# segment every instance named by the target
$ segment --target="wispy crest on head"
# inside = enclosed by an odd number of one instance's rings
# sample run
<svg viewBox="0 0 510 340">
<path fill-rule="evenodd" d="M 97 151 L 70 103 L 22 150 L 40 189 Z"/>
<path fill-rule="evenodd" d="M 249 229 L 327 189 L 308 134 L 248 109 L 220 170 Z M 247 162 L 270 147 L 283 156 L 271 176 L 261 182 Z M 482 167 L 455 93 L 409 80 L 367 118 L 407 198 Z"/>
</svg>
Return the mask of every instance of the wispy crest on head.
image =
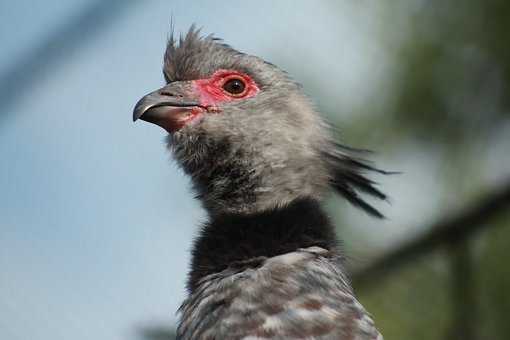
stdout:
<svg viewBox="0 0 510 340">
<path fill-rule="evenodd" d="M 171 24 L 171 31 L 167 43 L 166 50 L 164 56 L 164 64 L 163 71 L 165 79 L 168 83 L 175 81 L 190 80 L 199 78 L 202 74 L 201 64 L 204 62 L 203 56 L 210 53 L 214 50 L 220 50 L 239 53 L 226 44 L 222 42 L 222 39 L 216 37 L 212 34 L 205 36 L 201 35 L 201 28 L 197 28 L 194 23 L 185 35 L 181 33 L 177 39 L 173 24 Z"/>
</svg>

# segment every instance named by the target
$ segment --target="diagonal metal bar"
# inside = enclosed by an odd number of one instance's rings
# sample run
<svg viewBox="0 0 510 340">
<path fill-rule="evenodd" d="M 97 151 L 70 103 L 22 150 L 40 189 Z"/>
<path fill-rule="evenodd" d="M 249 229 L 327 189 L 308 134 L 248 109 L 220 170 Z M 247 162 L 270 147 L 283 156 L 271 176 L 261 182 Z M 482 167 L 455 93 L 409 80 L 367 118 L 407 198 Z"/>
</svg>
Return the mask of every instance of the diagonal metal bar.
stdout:
<svg viewBox="0 0 510 340">
<path fill-rule="evenodd" d="M 474 267 L 471 245 L 468 239 L 465 241 L 451 245 L 448 249 L 448 253 L 452 275 L 450 279 L 451 291 L 451 300 L 453 308 L 453 321 L 450 329 L 447 335 L 446 339 L 451 340 L 474 340 L 478 339 L 478 328 L 477 324 L 479 307 L 477 301 L 477 288 L 476 271 Z"/>
<path fill-rule="evenodd" d="M 352 278 L 355 287 L 367 288 L 387 276 L 394 271 L 418 257 L 428 253 L 433 250 L 441 246 L 456 244 L 464 241 L 481 229 L 490 225 L 486 222 L 499 214 L 510 211 L 510 181 L 508 181 L 495 189 L 477 204 L 455 215 L 440 221 L 426 228 L 427 232 L 417 237 L 406 242 L 400 246 L 377 259 L 365 267 L 353 272 Z"/>
<path fill-rule="evenodd" d="M 14 63 L 7 71 L 0 75 L 0 103 L 2 103 L 2 117 L 4 121 L 14 103 L 22 99 L 34 84 L 48 75 L 51 69 L 57 67 L 62 59 L 68 58 L 70 53 L 76 52 L 79 47 L 83 46 L 109 25 L 137 1 L 131 0 L 98 0 L 77 15 L 70 16 L 68 20 L 57 28 L 38 44 L 25 53 L 24 57 Z"/>
</svg>

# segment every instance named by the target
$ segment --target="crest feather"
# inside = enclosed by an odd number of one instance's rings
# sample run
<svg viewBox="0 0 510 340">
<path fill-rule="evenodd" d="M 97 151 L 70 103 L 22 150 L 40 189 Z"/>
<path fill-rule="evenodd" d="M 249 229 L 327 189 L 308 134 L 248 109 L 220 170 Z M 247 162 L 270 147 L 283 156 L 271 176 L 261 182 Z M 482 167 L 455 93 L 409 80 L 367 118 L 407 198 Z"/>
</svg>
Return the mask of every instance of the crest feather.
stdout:
<svg viewBox="0 0 510 340">
<path fill-rule="evenodd" d="M 215 49 L 232 50 L 230 46 L 222 42 L 222 39 L 215 37 L 212 33 L 204 37 L 201 33 L 201 28 L 197 28 L 194 23 L 185 35 L 179 34 L 177 39 L 172 25 L 170 34 L 167 41 L 167 45 L 164 57 L 163 73 L 166 81 L 169 83 L 176 81 L 189 80 L 196 79 L 200 73 L 199 67 L 205 54 Z"/>
<path fill-rule="evenodd" d="M 331 142 L 332 147 L 328 150 L 323 152 L 331 173 L 330 186 L 340 195 L 346 199 L 353 205 L 360 208 L 373 217 L 384 218 L 384 215 L 375 208 L 364 199 L 361 194 L 367 195 L 377 199 L 384 200 L 388 199 L 387 195 L 377 188 L 377 183 L 366 176 L 369 172 L 387 175 L 395 173 L 378 169 L 359 155 L 371 153 L 369 151 L 345 146 L 336 142 Z"/>
</svg>

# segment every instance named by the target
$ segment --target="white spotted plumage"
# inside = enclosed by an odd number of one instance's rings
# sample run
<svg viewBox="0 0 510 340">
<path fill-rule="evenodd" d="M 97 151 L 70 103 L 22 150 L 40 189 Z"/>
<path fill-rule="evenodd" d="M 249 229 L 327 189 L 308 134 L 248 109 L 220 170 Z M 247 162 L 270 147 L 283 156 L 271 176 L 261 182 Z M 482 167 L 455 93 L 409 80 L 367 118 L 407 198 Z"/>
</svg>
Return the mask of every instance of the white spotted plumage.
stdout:
<svg viewBox="0 0 510 340">
<path fill-rule="evenodd" d="M 383 338 L 376 329 L 371 317 L 357 300 L 342 270 L 340 260 L 326 250 L 318 247 L 311 247 L 266 259 L 257 269 L 250 268 L 237 273 L 229 269 L 222 272 L 204 277 L 196 290 L 183 304 L 180 310 L 182 320 L 178 332 L 181 340 L 202 339 L 206 340 L 219 339 L 231 340 L 244 339 L 314 339 L 375 340 Z"/>
</svg>

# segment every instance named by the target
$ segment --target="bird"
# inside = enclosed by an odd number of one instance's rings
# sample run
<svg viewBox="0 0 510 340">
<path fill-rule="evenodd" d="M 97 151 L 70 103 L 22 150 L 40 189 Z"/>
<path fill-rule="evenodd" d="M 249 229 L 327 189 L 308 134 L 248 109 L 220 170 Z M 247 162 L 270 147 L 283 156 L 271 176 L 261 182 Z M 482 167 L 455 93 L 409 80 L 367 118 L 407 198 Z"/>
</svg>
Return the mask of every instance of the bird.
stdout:
<svg viewBox="0 0 510 340">
<path fill-rule="evenodd" d="M 192 247 L 190 269 L 187 282 L 187 296 L 178 311 L 177 340 L 199 339 L 210 340 L 300 339 L 383 340 L 372 318 L 356 297 L 345 267 L 345 256 L 335 233 L 334 225 L 323 207 L 323 202 L 333 190 L 353 205 L 378 219 L 384 216 L 367 201 L 366 196 L 382 200 L 388 199 L 369 174 L 386 174 L 367 160 L 367 150 L 349 147 L 335 140 L 336 128 L 320 115 L 313 102 L 304 92 L 303 87 L 286 72 L 262 58 L 238 51 L 215 36 L 201 34 L 202 30 L 193 25 L 186 33 L 177 35 L 171 29 L 163 59 L 163 75 L 167 85 L 142 97 L 133 108 L 133 121 L 140 119 L 158 125 L 168 132 L 166 143 L 177 164 L 191 179 L 192 190 L 207 214 Z"/>
</svg>

